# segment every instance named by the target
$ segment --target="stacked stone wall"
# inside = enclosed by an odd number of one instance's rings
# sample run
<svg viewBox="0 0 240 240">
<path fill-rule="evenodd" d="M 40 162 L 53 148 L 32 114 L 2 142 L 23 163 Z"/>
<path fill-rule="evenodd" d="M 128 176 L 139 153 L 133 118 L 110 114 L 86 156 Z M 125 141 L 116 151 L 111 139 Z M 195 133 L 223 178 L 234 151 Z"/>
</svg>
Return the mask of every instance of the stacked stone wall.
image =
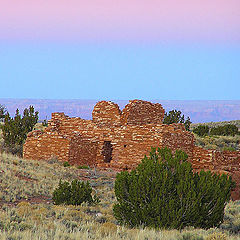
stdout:
<svg viewBox="0 0 240 240">
<path fill-rule="evenodd" d="M 112 142 L 113 146 L 114 146 L 113 151 L 113 159 L 111 163 L 114 167 L 126 168 L 130 169 L 136 167 L 141 161 L 145 154 L 149 154 L 151 147 L 158 147 L 162 145 L 161 133 L 162 131 L 163 125 L 159 125 L 156 129 L 152 123 L 148 125 L 140 126 L 127 126 L 123 128 L 115 129 L 115 136 Z M 158 128 L 159 132 L 155 130 Z"/>
<path fill-rule="evenodd" d="M 76 166 L 84 165 L 91 166 L 91 167 L 96 165 L 96 157 L 98 145 L 97 142 L 90 141 L 86 139 L 85 139 L 81 136 L 77 135 L 73 138 L 72 138 L 69 149 L 69 163 L 72 165 L 78 165 Z"/>
<path fill-rule="evenodd" d="M 235 152 L 227 151 L 223 151 L 210 150 L 204 149 L 200 147 L 194 146 L 193 157 L 194 158 L 190 159 L 191 162 L 194 170 L 199 171 L 203 169 L 204 170 L 210 170 L 217 173 L 221 174 L 223 173 L 227 174 L 232 177 L 232 178 L 236 183 L 236 187 L 234 191 L 232 192 L 232 196 L 233 200 L 240 199 L 240 151 L 233 151 Z"/>
<path fill-rule="evenodd" d="M 27 135 L 28 136 L 23 149 L 23 154 L 24 158 L 28 159 L 45 160 L 51 159 L 55 158 L 61 161 L 68 161 L 69 157 L 70 139 L 66 136 L 56 133 L 49 134 L 40 132 L 41 131 L 34 131 Z"/>
<path fill-rule="evenodd" d="M 96 104 L 92 113 L 92 121 L 99 127 L 101 127 L 120 126 L 121 122 L 120 124 L 121 111 L 118 105 L 112 102 L 101 101 Z"/>
<path fill-rule="evenodd" d="M 206 170 L 214 170 L 214 160 L 213 156 L 214 154 L 214 150 L 210 150 L 204 149 L 200 147 L 196 146 L 194 146 L 193 151 L 193 158 L 192 156 L 191 162 L 193 166 L 194 169 L 199 170 L 203 169 Z"/>
<path fill-rule="evenodd" d="M 174 152 L 177 150 L 182 150 L 186 152 L 188 156 L 189 159 L 192 159 L 193 155 L 194 141 L 194 137 L 192 133 L 184 130 L 186 129 L 184 127 L 182 124 L 173 124 L 169 125 L 164 125 L 164 127 L 162 137 L 163 140 L 162 145 L 169 148 Z"/>
<path fill-rule="evenodd" d="M 137 125 L 154 124 L 158 124 L 162 123 L 164 115 L 164 110 L 161 104 L 157 103 L 155 104 L 150 102 L 138 100 L 134 100 L 129 102 L 125 107 L 122 112 L 121 117 L 121 124 L 124 125 Z"/>
<path fill-rule="evenodd" d="M 185 150 L 191 159 L 192 155 L 192 151 L 194 144 L 194 140 L 193 135 L 189 132 L 180 130 L 182 126 L 170 126 L 163 124 L 147 124 L 145 125 L 127 125 L 121 128 L 115 128 L 112 134 L 115 137 L 108 137 L 108 138 L 113 146 L 113 159 L 111 163 L 111 167 L 126 168 L 133 168 L 139 164 L 144 155 L 148 155 L 152 147 L 160 147 L 167 146 L 174 150 L 180 149 Z M 98 159 L 98 163 L 103 163 L 102 159 Z M 169 136 L 171 138 L 169 142 L 168 140 Z"/>
</svg>

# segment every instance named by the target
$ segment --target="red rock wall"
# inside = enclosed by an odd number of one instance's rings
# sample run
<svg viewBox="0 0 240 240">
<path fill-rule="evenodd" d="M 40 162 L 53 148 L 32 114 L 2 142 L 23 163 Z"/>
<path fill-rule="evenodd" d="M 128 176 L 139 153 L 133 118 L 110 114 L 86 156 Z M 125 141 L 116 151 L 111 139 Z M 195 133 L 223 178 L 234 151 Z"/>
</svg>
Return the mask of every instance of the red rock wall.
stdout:
<svg viewBox="0 0 240 240">
<path fill-rule="evenodd" d="M 29 159 L 42 160 L 46 160 L 54 158 L 56 158 L 61 161 L 68 161 L 69 157 L 69 152 L 70 140 L 65 136 L 58 133 L 46 134 L 48 133 L 43 133 L 39 131 L 34 131 L 27 135 L 28 136 L 23 149 L 23 154 L 24 158 Z"/>
<path fill-rule="evenodd" d="M 161 132 L 156 132 L 156 129 L 153 124 L 141 126 L 127 126 L 123 128 L 115 129 L 114 133 L 114 137 L 112 141 L 113 146 L 113 159 L 110 164 L 115 167 L 126 168 L 132 168 L 137 166 L 141 161 L 145 154 L 149 154 L 151 147 L 157 147 L 161 146 Z M 159 130 L 163 128 L 163 124 L 157 127 Z"/>
<path fill-rule="evenodd" d="M 192 165 L 194 169 L 201 170 L 201 169 L 208 170 L 214 170 L 214 166 L 213 162 L 214 162 L 213 158 L 214 152 L 213 150 L 209 150 L 201 148 L 201 147 L 194 146 L 193 151 L 193 156 L 191 160 Z"/>
<path fill-rule="evenodd" d="M 70 144 L 69 151 L 69 162 L 71 165 L 75 165 L 79 166 L 80 165 L 95 166 L 96 164 L 96 159 L 97 149 L 98 145 L 97 142 L 92 142 L 88 140 L 83 139 L 81 136 L 76 136 L 76 137 L 72 139 Z"/>
<path fill-rule="evenodd" d="M 92 120 L 96 125 L 100 127 L 107 126 L 120 126 L 120 122 L 121 110 L 120 110 L 118 105 L 112 102 L 101 101 L 96 104 L 92 113 Z"/>
<path fill-rule="evenodd" d="M 184 127 L 182 124 L 172 124 L 170 125 L 164 125 L 163 133 L 162 138 L 163 140 L 162 145 L 169 148 L 174 152 L 177 150 L 182 150 L 186 152 L 190 160 L 193 156 L 194 141 L 194 137 L 192 133 L 184 130 L 186 129 Z"/>
<path fill-rule="evenodd" d="M 125 107 L 122 112 L 121 117 L 121 121 L 122 125 L 142 125 L 154 123 L 152 124 L 158 124 L 162 123 L 164 115 L 164 110 L 161 104 L 157 103 L 155 104 L 150 102 L 139 100 L 134 100 L 129 102 Z"/>
</svg>

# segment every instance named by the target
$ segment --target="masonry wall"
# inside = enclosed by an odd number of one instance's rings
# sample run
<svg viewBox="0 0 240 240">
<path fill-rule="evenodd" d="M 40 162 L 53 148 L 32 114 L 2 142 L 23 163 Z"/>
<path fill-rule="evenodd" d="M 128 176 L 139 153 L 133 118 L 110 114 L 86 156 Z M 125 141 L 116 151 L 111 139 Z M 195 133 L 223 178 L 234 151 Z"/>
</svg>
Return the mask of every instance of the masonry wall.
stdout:
<svg viewBox="0 0 240 240">
<path fill-rule="evenodd" d="M 236 182 L 236 186 L 235 190 L 231 194 L 233 199 L 236 200 L 236 199 L 240 199 L 240 151 L 230 152 L 232 151 L 222 151 L 224 152 L 213 150 L 208 150 L 195 146 L 194 145 L 193 158 L 189 160 L 191 161 L 193 167 L 196 171 L 205 170 L 210 170 L 214 172 L 216 172 L 220 174 L 224 173 L 230 175 L 228 176 L 232 176 L 232 179 Z"/>
<path fill-rule="evenodd" d="M 94 142 L 84 139 L 80 136 L 75 136 L 71 141 L 69 149 L 69 160 L 68 160 L 71 165 L 75 165 L 80 166 L 84 165 L 91 166 L 91 167 L 96 165 L 96 156 L 97 152 L 98 144 L 97 142 Z"/>
<path fill-rule="evenodd" d="M 192 134 L 186 131 L 179 130 L 183 127 L 179 125 L 170 126 L 162 124 L 147 124 L 143 125 L 127 125 L 121 128 L 115 128 L 111 134 L 105 136 L 105 140 L 110 141 L 113 146 L 113 151 L 112 153 L 113 157 L 111 163 L 111 167 L 126 168 L 132 168 L 137 166 L 141 161 L 144 155 L 148 155 L 152 147 L 158 147 L 169 146 L 174 151 L 178 149 L 182 149 L 187 152 L 190 158 L 192 157 L 192 152 L 194 140 Z M 103 160 L 99 154 L 99 158 L 97 160 L 98 163 L 103 163 Z M 104 140 L 100 142 L 100 146 L 103 144 Z M 166 140 L 170 137 L 170 141 Z"/>
<path fill-rule="evenodd" d="M 114 138 L 112 141 L 113 147 L 114 145 L 113 152 L 113 159 L 111 163 L 112 166 L 120 168 L 128 168 L 128 169 L 136 167 L 141 161 L 145 154 L 149 154 L 151 147 L 156 147 L 160 146 L 162 141 L 161 138 L 161 131 L 157 132 L 153 124 L 147 124 L 149 125 L 137 126 L 125 126 L 124 128 L 114 129 Z M 163 125 L 160 125 L 157 127 L 159 130 L 163 128 Z"/>
<path fill-rule="evenodd" d="M 112 102 L 100 101 L 95 106 L 92 113 L 92 121 L 99 127 L 103 127 L 108 126 L 106 127 L 115 126 L 119 126 L 121 125 L 120 121 L 121 115 L 121 110 L 120 110 L 118 105 Z"/>
<path fill-rule="evenodd" d="M 169 148 L 174 152 L 177 150 L 182 150 L 186 152 L 188 156 L 189 159 L 192 159 L 193 155 L 194 141 L 194 137 L 192 133 L 184 130 L 186 129 L 184 127 L 182 124 L 173 124 L 169 125 L 164 125 L 162 136 L 162 145 Z"/>
<path fill-rule="evenodd" d="M 204 149 L 200 147 L 196 146 L 194 146 L 193 151 L 193 156 L 191 160 L 192 165 L 194 169 L 199 170 L 203 169 L 206 170 L 214 170 L 215 166 L 214 165 L 213 154 L 214 156 L 214 150 L 210 150 Z"/>
<path fill-rule="evenodd" d="M 122 112 L 121 117 L 121 124 L 124 125 L 137 125 L 154 124 L 158 124 L 162 123 L 165 111 L 162 106 L 161 104 L 157 103 L 155 104 L 150 102 L 138 100 L 133 100 L 128 102 L 130 103 L 126 105 Z"/>
<path fill-rule="evenodd" d="M 48 133 L 43 133 L 40 131 L 34 131 L 27 135 L 28 136 L 23 149 L 23 154 L 24 158 L 28 159 L 45 160 L 56 158 L 61 161 L 68 161 L 69 157 L 69 153 L 70 141 L 67 137 L 62 135 L 58 133 L 46 134 Z"/>
</svg>

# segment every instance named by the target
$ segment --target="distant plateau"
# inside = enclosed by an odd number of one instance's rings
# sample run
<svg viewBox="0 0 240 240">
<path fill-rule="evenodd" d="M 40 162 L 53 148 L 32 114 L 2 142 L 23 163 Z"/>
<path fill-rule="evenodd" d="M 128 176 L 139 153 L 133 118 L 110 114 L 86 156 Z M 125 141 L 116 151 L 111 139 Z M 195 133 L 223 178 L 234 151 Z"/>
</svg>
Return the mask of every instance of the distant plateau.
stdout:
<svg viewBox="0 0 240 240">
<path fill-rule="evenodd" d="M 152 102 L 157 103 L 161 103 L 164 109 L 167 111 L 174 109 L 179 110 L 187 117 L 188 115 L 193 123 L 214 122 L 236 120 L 240 120 L 240 100 L 182 100 L 160 100 L 149 100 Z M 0 99 L 0 104 L 5 105 L 10 114 L 14 116 L 17 107 L 22 114 L 22 110 L 30 105 L 34 106 L 35 110 L 39 111 L 39 119 L 50 119 L 53 112 L 63 112 L 71 117 L 80 117 L 84 119 L 91 119 L 91 114 L 94 106 L 98 100 L 69 100 L 35 99 Z M 128 102 L 128 100 L 111 100 L 119 105 L 122 110 Z"/>
</svg>

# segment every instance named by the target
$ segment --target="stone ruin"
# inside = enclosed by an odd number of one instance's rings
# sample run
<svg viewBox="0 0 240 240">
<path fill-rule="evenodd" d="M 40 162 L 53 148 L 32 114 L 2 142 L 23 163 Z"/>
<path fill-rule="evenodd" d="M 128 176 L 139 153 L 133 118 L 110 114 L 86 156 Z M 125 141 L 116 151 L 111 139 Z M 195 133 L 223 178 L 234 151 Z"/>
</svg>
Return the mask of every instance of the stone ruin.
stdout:
<svg viewBox="0 0 240 240">
<path fill-rule="evenodd" d="M 188 159 L 192 164 L 194 170 L 199 171 L 202 169 L 220 173 L 226 173 L 232 176 L 233 180 L 237 182 L 237 187 L 232 193 L 232 199 L 240 199 L 240 151 L 233 152 L 225 151 L 208 150 L 195 146 L 195 142 L 194 135 L 190 132 L 185 130 L 184 125 L 179 123 L 167 125 L 162 123 L 165 112 L 161 104 L 138 100 L 131 100 L 121 112 L 118 105 L 112 102 L 101 101 L 96 104 L 92 113 L 92 120 L 85 120 L 78 117 L 74 118 L 70 118 L 63 113 L 52 113 L 52 118 L 49 122 L 47 128 L 43 131 L 36 130 L 29 133 L 23 149 L 23 155 L 25 159 L 45 160 L 55 158 L 61 161 L 67 161 L 72 165 L 84 165 L 95 166 L 103 168 L 126 169 L 131 169 L 136 167 L 144 156 L 149 154 L 151 147 L 162 147 L 166 146 L 170 148 L 174 151 L 178 149 L 185 151 L 188 155 Z"/>
</svg>

